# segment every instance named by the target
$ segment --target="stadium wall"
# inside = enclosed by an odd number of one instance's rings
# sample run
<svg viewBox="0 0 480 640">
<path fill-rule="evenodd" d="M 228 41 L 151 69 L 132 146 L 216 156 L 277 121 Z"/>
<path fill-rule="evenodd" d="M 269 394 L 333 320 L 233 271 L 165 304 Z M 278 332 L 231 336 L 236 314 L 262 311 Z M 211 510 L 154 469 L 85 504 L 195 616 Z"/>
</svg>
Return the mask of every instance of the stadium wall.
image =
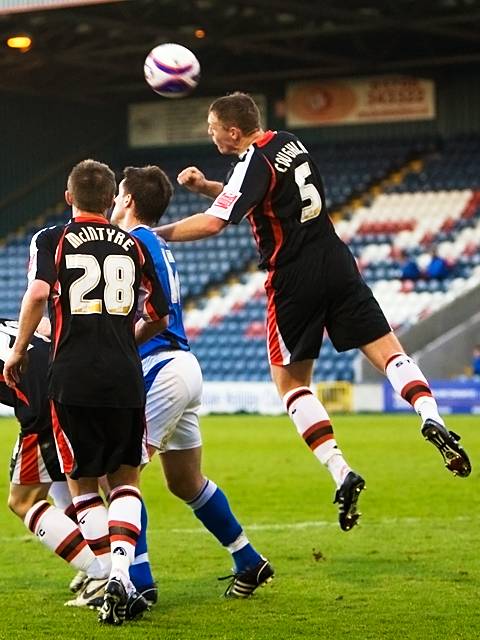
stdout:
<svg viewBox="0 0 480 640">
<path fill-rule="evenodd" d="M 118 149 L 124 146 L 125 128 L 125 111 L 123 107 L 90 106 L 43 99 L 2 94 L 0 98 L 0 120 L 2 124 L 2 144 L 0 148 L 0 237 L 43 213 L 47 207 L 51 207 L 61 200 L 64 192 L 66 175 L 71 167 L 79 160 L 91 156 L 109 162 L 118 154 Z"/>
</svg>

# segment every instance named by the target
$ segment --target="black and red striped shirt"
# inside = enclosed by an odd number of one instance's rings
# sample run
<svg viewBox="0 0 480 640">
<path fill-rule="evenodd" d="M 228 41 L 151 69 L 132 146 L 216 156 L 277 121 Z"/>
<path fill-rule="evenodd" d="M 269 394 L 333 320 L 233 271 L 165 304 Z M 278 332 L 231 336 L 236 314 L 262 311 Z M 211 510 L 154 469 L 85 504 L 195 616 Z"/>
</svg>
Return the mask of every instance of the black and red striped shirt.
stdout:
<svg viewBox="0 0 480 640">
<path fill-rule="evenodd" d="M 141 366 L 134 338 L 134 322 L 139 315 L 146 320 L 156 320 L 168 314 L 168 305 L 149 254 L 137 239 L 96 216 L 83 215 L 76 217 L 65 226 L 55 226 L 41 231 L 32 238 L 29 274 L 29 281 L 40 278 L 51 286 L 49 309 L 52 326 L 52 344 L 48 396 L 64 404 L 85 406 L 128 407 L 132 408 L 144 406 L 145 396 Z"/>
<path fill-rule="evenodd" d="M 206 212 L 230 223 L 238 224 L 245 216 L 249 219 L 261 258 L 260 266 L 272 270 L 298 258 L 303 248 L 321 239 L 329 237 L 335 233 L 326 210 L 323 183 L 317 167 L 306 148 L 296 136 L 288 132 L 267 131 L 242 154 L 229 175 L 222 191 Z"/>
</svg>

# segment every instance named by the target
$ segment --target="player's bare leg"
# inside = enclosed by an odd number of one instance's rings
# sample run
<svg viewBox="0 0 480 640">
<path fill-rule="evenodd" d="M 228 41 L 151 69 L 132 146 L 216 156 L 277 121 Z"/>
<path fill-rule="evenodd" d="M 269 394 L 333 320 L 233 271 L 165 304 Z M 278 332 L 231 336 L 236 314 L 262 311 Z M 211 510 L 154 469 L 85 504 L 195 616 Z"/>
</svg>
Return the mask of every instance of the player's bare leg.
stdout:
<svg viewBox="0 0 480 640">
<path fill-rule="evenodd" d="M 418 366 L 410 356 L 406 355 L 401 344 L 392 331 L 379 339 L 362 347 L 362 351 L 369 361 L 380 371 L 386 375 L 396 392 L 410 404 L 420 417 L 422 421 L 421 434 L 438 449 L 448 470 L 461 477 L 467 477 L 471 471 L 471 465 L 467 454 L 463 448 L 458 442 L 460 438 L 457 434 L 447 429 L 443 420 L 438 411 L 438 407 L 427 380 Z"/>
<path fill-rule="evenodd" d="M 229 581 L 225 594 L 226 597 L 247 598 L 259 587 L 273 579 L 274 571 L 268 560 L 262 556 L 254 549 L 242 528 L 232 512 L 226 494 L 211 480 L 206 478 L 201 471 L 201 446 L 195 448 L 162 452 L 160 456 L 167 484 L 170 491 L 186 503 L 193 511 L 195 515 L 223 546 L 231 553 L 235 566 L 233 574 L 226 577 Z"/>
<path fill-rule="evenodd" d="M 21 485 L 11 483 L 8 498 L 8 506 L 13 513 L 14 513 L 23 521 L 28 511 L 39 501 L 46 500 L 50 487 L 50 483 L 43 483 L 28 485 Z"/>
<path fill-rule="evenodd" d="M 341 451 L 337 445 L 329 416 L 325 408 L 310 389 L 314 360 L 305 360 L 281 366 L 271 364 L 271 376 L 283 401 L 287 412 L 294 423 L 299 434 L 318 460 L 327 467 L 333 478 L 337 488 L 334 501 L 339 506 L 339 521 L 341 529 L 347 532 L 354 527 L 361 515 L 357 510 L 357 503 L 361 492 L 365 487 L 365 482 L 362 477 L 353 471 L 345 460 Z"/>
<path fill-rule="evenodd" d="M 201 472 L 201 446 L 193 449 L 169 451 L 159 454 L 168 488 L 173 494 L 182 500 L 188 502 L 195 498 L 201 490 L 205 483 L 206 479 Z M 148 449 L 156 451 L 152 446 Z"/>
</svg>

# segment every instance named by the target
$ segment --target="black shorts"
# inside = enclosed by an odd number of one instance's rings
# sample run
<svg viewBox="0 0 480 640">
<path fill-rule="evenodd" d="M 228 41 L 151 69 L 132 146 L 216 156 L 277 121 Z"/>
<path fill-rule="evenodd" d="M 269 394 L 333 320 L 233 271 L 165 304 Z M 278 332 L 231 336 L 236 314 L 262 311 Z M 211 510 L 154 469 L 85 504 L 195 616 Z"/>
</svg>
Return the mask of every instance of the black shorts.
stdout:
<svg viewBox="0 0 480 640">
<path fill-rule="evenodd" d="M 50 483 L 54 481 L 65 481 L 65 476 L 61 471 L 54 438 L 52 428 L 43 428 L 39 433 L 20 433 L 13 450 L 10 466 L 10 480 L 12 484 L 22 485 L 33 485 L 41 483 Z"/>
<path fill-rule="evenodd" d="M 145 426 L 144 408 L 119 408 L 78 406 L 66 405 L 51 399 L 53 429 L 64 472 L 74 479 L 85 477 L 99 477 L 105 474 L 114 472 L 123 464 L 135 467 L 140 466 L 142 451 L 142 442 Z"/>
<path fill-rule="evenodd" d="M 354 258 L 347 246 L 336 235 L 323 245 L 318 244 L 307 246 L 299 259 L 269 274 L 266 284 L 267 300 L 267 346 L 270 363 L 277 365 L 284 365 L 297 361 L 318 358 L 325 328 L 337 352 L 363 346 L 389 333 L 391 328 L 371 290 L 361 277 Z"/>
</svg>

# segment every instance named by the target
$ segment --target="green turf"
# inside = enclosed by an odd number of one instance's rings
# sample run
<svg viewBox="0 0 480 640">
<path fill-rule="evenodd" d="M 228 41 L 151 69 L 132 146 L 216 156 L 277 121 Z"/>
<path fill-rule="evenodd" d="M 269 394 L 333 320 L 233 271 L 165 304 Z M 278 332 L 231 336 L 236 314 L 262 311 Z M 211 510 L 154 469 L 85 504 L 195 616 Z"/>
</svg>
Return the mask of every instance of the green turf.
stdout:
<svg viewBox="0 0 480 640">
<path fill-rule="evenodd" d="M 246 601 L 226 601 L 220 597 L 225 584 L 215 579 L 230 572 L 230 555 L 205 533 L 188 508 L 166 492 L 157 460 L 144 473 L 144 492 L 150 513 L 150 557 L 160 586 L 160 603 L 143 620 L 116 628 L 98 626 L 94 612 L 63 608 L 72 571 L 40 545 L 5 507 L 0 508 L 0 591 L 0 639 L 84 640 L 110 638 L 183 640 L 350 639 L 356 640 L 411 639 L 460 640 L 480 637 L 478 602 L 480 578 L 478 547 L 480 517 L 477 512 L 478 476 L 475 469 L 470 479 L 453 478 L 444 468 L 439 454 L 420 437 L 416 416 L 376 416 L 338 416 L 335 420 L 337 439 L 351 465 L 363 473 L 368 485 L 361 503 L 362 525 L 347 534 L 339 530 L 330 477 L 302 444 L 287 417 L 212 417 L 203 419 L 205 473 L 222 486 L 254 545 L 272 561 L 277 573 L 275 580 Z M 0 467 L 4 469 L 0 488 L 3 505 L 6 501 L 8 456 L 17 431 L 13 420 L 0 420 Z M 475 465 L 480 444 L 479 419 L 461 416 L 449 421 L 462 435 Z"/>
</svg>

